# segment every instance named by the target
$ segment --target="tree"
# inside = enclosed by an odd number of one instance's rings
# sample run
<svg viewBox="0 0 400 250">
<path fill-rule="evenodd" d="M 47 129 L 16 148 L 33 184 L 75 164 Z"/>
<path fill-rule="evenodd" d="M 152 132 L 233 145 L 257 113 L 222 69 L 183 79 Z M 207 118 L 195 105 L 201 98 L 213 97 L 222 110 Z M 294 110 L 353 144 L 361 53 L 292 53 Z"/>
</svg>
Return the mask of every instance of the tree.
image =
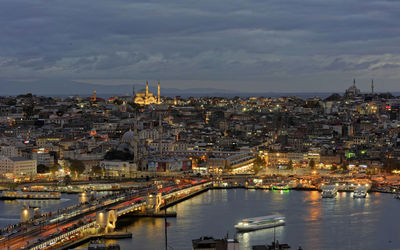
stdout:
<svg viewBox="0 0 400 250">
<path fill-rule="evenodd" d="M 383 168 L 386 172 L 390 172 L 396 169 L 400 169 L 400 161 L 396 159 L 392 158 L 386 158 L 384 162 Z"/>
<path fill-rule="evenodd" d="M 343 163 L 341 166 L 341 168 L 343 172 L 347 172 L 348 171 L 348 167 L 347 164 Z"/>
<path fill-rule="evenodd" d="M 92 166 L 91 170 L 94 174 L 99 175 L 101 175 L 103 173 L 103 169 L 98 165 L 93 165 L 95 166 Z"/>
<path fill-rule="evenodd" d="M 332 165 L 331 170 L 332 171 L 336 171 L 337 169 L 337 165 Z"/>
<path fill-rule="evenodd" d="M 135 157 L 133 155 L 126 151 L 122 151 L 114 149 L 109 151 L 105 154 L 104 159 L 109 160 L 117 160 L 126 161 L 131 160 Z"/>
<path fill-rule="evenodd" d="M 115 99 L 113 103 L 117 105 L 122 105 L 123 103 L 123 101 L 119 99 Z"/>
<path fill-rule="evenodd" d="M 16 99 L 11 99 L 9 100 L 8 100 L 6 104 L 9 106 L 15 106 L 17 103 Z"/>
<path fill-rule="evenodd" d="M 50 172 L 50 168 L 48 166 L 41 164 L 40 163 L 37 167 L 37 173 L 46 173 Z"/>
<path fill-rule="evenodd" d="M 310 169 L 314 169 L 315 167 L 315 162 L 312 158 L 309 162 L 309 165 Z"/>
<path fill-rule="evenodd" d="M 264 169 L 265 165 L 265 161 L 259 156 L 258 155 L 253 164 L 253 171 L 254 169 L 255 173 L 257 173 Z"/>
<path fill-rule="evenodd" d="M 144 107 L 139 104 L 132 102 L 128 102 L 128 106 L 129 104 L 133 109 L 137 111 L 143 108 Z"/>
<path fill-rule="evenodd" d="M 293 164 L 292 160 L 290 160 L 287 165 L 287 169 L 290 170 L 294 169 L 293 168 Z"/>
<path fill-rule="evenodd" d="M 72 181 L 70 175 L 66 175 L 64 178 L 64 181 L 65 185 L 69 185 L 71 182 Z"/>
<path fill-rule="evenodd" d="M 342 97 L 341 95 L 337 93 L 333 93 L 333 94 L 326 98 L 325 101 L 339 101 L 343 98 Z"/>
<path fill-rule="evenodd" d="M 80 160 L 70 160 L 70 167 L 69 167 L 71 171 L 71 172 L 75 172 L 77 176 L 78 176 L 84 172 L 85 171 L 85 167 L 84 163 Z"/>
<path fill-rule="evenodd" d="M 53 174 L 58 171 L 59 167 L 59 165 L 57 164 L 53 164 L 53 165 L 49 167 L 49 171 Z"/>
</svg>

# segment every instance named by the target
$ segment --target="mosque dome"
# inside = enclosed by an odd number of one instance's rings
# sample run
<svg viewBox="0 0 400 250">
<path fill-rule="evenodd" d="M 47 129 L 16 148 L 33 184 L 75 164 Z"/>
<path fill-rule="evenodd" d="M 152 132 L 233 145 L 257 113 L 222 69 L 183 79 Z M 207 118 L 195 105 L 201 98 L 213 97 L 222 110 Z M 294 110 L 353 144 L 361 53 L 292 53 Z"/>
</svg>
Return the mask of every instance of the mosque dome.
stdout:
<svg viewBox="0 0 400 250">
<path fill-rule="evenodd" d="M 135 133 L 133 131 L 129 130 L 130 131 L 125 132 L 121 139 L 121 142 L 124 143 L 129 143 L 134 142 L 135 138 Z"/>
</svg>

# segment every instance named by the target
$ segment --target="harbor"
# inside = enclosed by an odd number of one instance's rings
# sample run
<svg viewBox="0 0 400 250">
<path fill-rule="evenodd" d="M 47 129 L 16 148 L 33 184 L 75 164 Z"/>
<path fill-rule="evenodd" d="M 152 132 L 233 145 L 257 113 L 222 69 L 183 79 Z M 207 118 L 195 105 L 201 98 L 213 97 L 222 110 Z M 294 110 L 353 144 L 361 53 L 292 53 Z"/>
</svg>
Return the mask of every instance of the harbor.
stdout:
<svg viewBox="0 0 400 250">
<path fill-rule="evenodd" d="M 395 249 L 400 247 L 400 242 L 396 235 L 397 222 L 396 211 L 400 204 L 391 194 L 379 193 L 371 193 L 364 199 L 353 199 L 352 194 L 348 192 L 339 192 L 334 199 L 323 199 L 319 191 L 296 191 L 236 189 L 220 189 L 208 191 L 172 206 L 167 210 L 177 212 L 177 218 L 168 218 L 168 244 L 176 250 L 186 250 L 192 247 L 191 239 L 197 239 L 202 236 L 212 236 L 216 238 L 223 238 L 228 234 L 231 238 L 236 234 L 240 249 L 250 249 L 255 245 L 264 245 L 273 241 L 274 235 L 274 230 L 270 228 L 241 233 L 236 232 L 234 225 L 242 219 L 247 218 L 279 213 L 286 217 L 286 225 L 275 228 L 275 238 L 280 242 L 289 244 L 295 250 L 300 246 L 304 249 L 364 249 L 368 250 L 383 249 Z M 122 249 L 137 248 L 147 250 L 164 248 L 164 218 L 131 218 L 119 221 L 116 230 L 120 232 L 129 232 L 133 233 L 133 239 L 117 240 Z M 353 237 L 360 234 L 356 232 L 363 232 L 362 241 L 354 242 Z M 388 212 L 384 214 L 379 214 L 384 210 Z M 341 242 L 336 241 L 341 238 Z"/>
<path fill-rule="evenodd" d="M 21 212 L 21 222 L 27 222 L 32 223 L 48 221 L 52 223 L 62 221 L 75 223 L 66 229 L 65 233 L 58 231 L 52 233 L 51 237 L 46 237 L 44 241 L 33 244 L 34 250 L 43 247 L 51 248 L 58 247 L 62 248 L 76 241 L 84 242 L 101 233 L 102 224 L 99 220 L 102 210 L 108 207 L 113 210 L 103 210 L 107 217 L 114 216 L 121 217 L 118 221 L 114 219 L 109 223 L 117 223 L 110 230 L 122 233 L 125 227 L 139 221 L 167 219 L 171 221 L 179 221 L 183 212 L 178 208 L 182 205 L 214 192 L 228 193 L 244 192 L 250 195 L 254 192 L 267 196 L 296 199 L 295 196 L 305 196 L 302 194 L 312 194 L 312 199 L 322 205 L 326 203 L 323 198 L 329 198 L 334 202 L 351 199 L 348 203 L 356 202 L 355 198 L 364 198 L 362 203 L 368 203 L 380 194 L 372 191 L 367 198 L 367 192 L 371 190 L 371 184 L 354 181 L 337 180 L 335 184 L 332 179 L 326 179 L 318 184 L 308 181 L 307 190 L 305 185 L 296 181 L 295 176 L 284 179 L 280 177 L 261 177 L 247 176 L 245 177 L 209 182 L 202 180 L 186 181 L 187 184 L 177 186 L 165 183 L 162 189 L 152 191 L 148 189 L 138 198 L 132 198 L 139 195 L 136 190 L 125 192 L 118 191 L 107 195 L 100 199 L 95 197 L 96 191 L 87 191 L 79 194 L 74 194 L 80 204 L 70 208 L 72 212 L 69 219 L 65 217 L 66 211 L 62 212 L 61 218 L 58 214 L 48 214 L 44 218 L 39 207 L 26 207 Z M 249 232 L 255 230 L 265 231 L 272 227 L 279 226 L 286 228 L 285 208 L 281 208 L 270 213 L 243 215 L 235 223 L 242 219 L 242 225 L 254 222 L 257 228 L 244 228 L 232 233 L 240 235 L 248 233 L 253 234 L 258 234 L 258 232 Z M 25 213 L 35 216 L 22 221 Z M 89 214 L 97 211 L 96 218 Z M 277 214 L 273 218 L 269 218 L 268 214 Z M 259 227 L 258 223 L 270 225 Z M 235 225 L 227 231 L 233 228 L 240 229 Z M 90 205 L 88 201 L 96 201 Z M 394 196 L 389 194 L 381 194 L 387 196 Z M 284 230 L 279 227 L 277 231 Z M 42 191 L 37 193 L 47 193 Z M 158 184 L 157 188 L 162 187 Z M 108 231 L 107 226 L 104 230 Z M 86 218 L 81 220 L 78 218 Z"/>
</svg>

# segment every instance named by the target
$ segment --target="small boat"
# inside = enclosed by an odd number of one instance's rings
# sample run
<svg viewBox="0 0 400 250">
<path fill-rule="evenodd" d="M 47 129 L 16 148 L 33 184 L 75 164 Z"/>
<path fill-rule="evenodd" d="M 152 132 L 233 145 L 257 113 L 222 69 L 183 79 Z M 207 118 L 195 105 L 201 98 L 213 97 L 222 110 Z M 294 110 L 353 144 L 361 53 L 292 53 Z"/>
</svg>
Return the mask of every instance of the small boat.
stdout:
<svg viewBox="0 0 400 250">
<path fill-rule="evenodd" d="M 359 186 L 361 187 L 357 187 L 354 191 L 353 194 L 353 198 L 366 198 L 367 194 L 367 191 L 365 186 Z"/>
<path fill-rule="evenodd" d="M 336 185 L 324 185 L 322 191 L 322 198 L 332 198 L 336 197 L 338 189 Z"/>
<path fill-rule="evenodd" d="M 235 228 L 239 231 L 249 231 L 261 229 L 266 228 L 270 228 L 280 226 L 285 224 L 285 217 L 278 215 L 273 215 L 269 216 L 265 216 L 250 218 L 244 219 L 239 222 L 235 225 Z"/>
<path fill-rule="evenodd" d="M 290 189 L 289 185 L 285 184 L 278 184 L 273 186 L 272 185 L 272 190 L 288 190 Z"/>
</svg>

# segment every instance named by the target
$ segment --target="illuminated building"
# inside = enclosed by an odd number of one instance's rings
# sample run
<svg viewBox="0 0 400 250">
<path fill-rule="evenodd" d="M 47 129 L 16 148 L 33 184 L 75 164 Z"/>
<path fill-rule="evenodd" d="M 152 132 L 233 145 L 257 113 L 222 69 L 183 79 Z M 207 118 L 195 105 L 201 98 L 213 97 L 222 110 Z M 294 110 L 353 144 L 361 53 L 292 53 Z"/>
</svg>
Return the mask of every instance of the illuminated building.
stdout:
<svg viewBox="0 0 400 250">
<path fill-rule="evenodd" d="M 148 82 L 146 82 L 146 86 L 145 90 L 142 90 L 135 94 L 134 103 L 141 105 L 158 104 L 160 104 L 160 84 L 158 81 L 158 96 L 156 97 L 152 94 L 154 93 L 150 93 L 149 90 Z"/>
<path fill-rule="evenodd" d="M 15 176 L 34 175 L 36 175 L 37 171 L 37 162 L 36 160 L 32 160 L 26 159 L 22 157 L 0 157 L 0 174 L 11 174 Z"/>
</svg>

